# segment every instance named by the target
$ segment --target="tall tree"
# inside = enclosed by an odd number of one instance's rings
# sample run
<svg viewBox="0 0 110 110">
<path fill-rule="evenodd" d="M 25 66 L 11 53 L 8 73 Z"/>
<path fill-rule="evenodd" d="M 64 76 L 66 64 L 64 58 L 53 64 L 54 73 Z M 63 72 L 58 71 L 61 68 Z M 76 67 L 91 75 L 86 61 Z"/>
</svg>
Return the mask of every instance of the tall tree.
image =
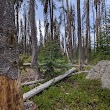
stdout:
<svg viewBox="0 0 110 110">
<path fill-rule="evenodd" d="M 16 23 L 14 24 L 16 24 L 17 32 L 17 38 L 19 35 L 19 9 L 21 5 L 21 3 L 24 1 L 22 0 L 15 0 L 15 16 L 16 20 L 15 18 Z"/>
<path fill-rule="evenodd" d="M 69 41 L 73 42 L 69 44 L 72 44 L 71 53 L 72 59 L 72 63 L 74 63 L 75 53 L 75 9 L 74 4 L 72 7 L 71 5 L 70 15 L 71 29 L 71 40 Z"/>
<path fill-rule="evenodd" d="M 96 15 L 96 25 L 95 23 L 96 29 L 96 39 L 97 43 L 96 41 L 97 50 L 99 45 L 98 42 L 99 38 L 100 40 L 101 26 L 101 21 L 104 16 L 105 12 L 104 14 L 105 8 L 105 0 L 94 0 L 94 4 L 96 12 L 95 11 Z"/>
<path fill-rule="evenodd" d="M 67 24 L 68 38 L 68 50 L 70 62 L 73 63 L 72 61 L 74 60 L 72 59 L 73 57 L 72 44 L 72 39 L 71 26 L 71 19 L 70 15 L 71 17 L 70 13 L 71 15 L 69 7 L 68 0 L 66 0 L 66 4 L 67 12 Z"/>
<path fill-rule="evenodd" d="M 80 0 L 77 0 L 77 23 L 78 27 L 77 25 L 78 29 L 77 33 L 78 37 L 78 52 L 79 64 L 79 68 L 82 69 L 82 45 L 81 32 L 81 20 L 80 7 Z"/>
<path fill-rule="evenodd" d="M 48 14 L 47 13 L 49 9 L 50 22 L 50 32 L 51 36 L 50 37 L 52 38 L 50 38 L 52 42 L 54 38 L 53 35 L 53 27 L 54 13 L 54 5 L 55 7 L 53 0 L 41 0 L 41 1 L 44 5 L 44 14 Z"/>
<path fill-rule="evenodd" d="M 26 54 L 26 49 L 27 37 L 26 39 L 27 35 L 27 19 L 26 6 L 24 4 L 24 34 L 23 38 L 24 36 L 23 43 L 23 48 L 24 46 L 23 50 L 24 48 L 23 53 Z"/>
<path fill-rule="evenodd" d="M 15 28 L 15 24 L 14 7 L 14 0 L 1 0 L 0 3 L 0 44 L 1 42 L 0 47 L 0 110 L 23 110 L 23 103 L 21 91 L 21 87 L 19 79 L 18 62 L 18 57 L 17 40 L 17 34 Z"/>
<path fill-rule="evenodd" d="M 98 49 L 98 42 L 99 32 L 99 28 L 100 16 L 100 4 L 101 0 L 94 0 L 94 2 L 96 13 L 95 11 L 96 15 L 96 22 L 95 26 L 96 30 L 96 45 Z"/>
<path fill-rule="evenodd" d="M 45 30 L 44 28 L 45 32 L 44 39 L 44 45 L 49 37 L 49 27 L 48 18 L 48 14 L 44 14 L 44 24 Z"/>
<path fill-rule="evenodd" d="M 35 0 L 30 0 L 30 23 L 31 33 L 31 37 L 32 45 L 31 43 L 32 47 L 32 54 L 31 65 L 36 75 L 37 80 L 40 76 L 40 74 L 37 67 L 38 65 L 37 56 L 38 58 L 38 50 L 37 41 L 36 32 L 36 28 L 35 15 Z"/>
<path fill-rule="evenodd" d="M 41 49 L 43 45 L 43 40 L 42 29 L 41 24 L 41 20 L 39 18 L 39 28 L 40 40 L 40 45 Z"/>
<path fill-rule="evenodd" d="M 18 0 L 16 0 L 15 7 L 16 12 L 15 10 L 16 13 L 16 17 L 15 15 L 16 20 L 16 24 L 17 32 L 17 37 L 19 33 L 19 4 Z"/>
<path fill-rule="evenodd" d="M 95 30 L 95 18 L 94 5 L 94 1 L 93 3 L 94 0 L 91 1 L 92 9 L 93 21 L 93 26 L 94 38 L 94 55 L 95 53 L 96 48 L 95 50 L 95 47 L 96 37 L 95 33 L 96 35 Z"/>
<path fill-rule="evenodd" d="M 54 12 L 53 7 L 54 7 L 53 0 L 49 0 L 49 4 L 50 12 L 50 23 L 51 27 L 50 25 L 51 30 L 50 28 L 51 32 L 51 40 L 52 42 L 54 38 L 53 35 L 53 24 L 54 14 L 53 10 Z"/>
<path fill-rule="evenodd" d="M 85 50 L 86 52 L 85 59 L 85 63 L 88 64 L 89 58 L 89 41 L 90 33 L 89 35 L 90 31 L 90 17 L 89 19 L 90 13 L 90 4 L 89 6 L 90 2 L 91 1 L 87 0 L 86 3 L 86 14 L 87 12 L 86 17 L 86 46 Z"/>
</svg>

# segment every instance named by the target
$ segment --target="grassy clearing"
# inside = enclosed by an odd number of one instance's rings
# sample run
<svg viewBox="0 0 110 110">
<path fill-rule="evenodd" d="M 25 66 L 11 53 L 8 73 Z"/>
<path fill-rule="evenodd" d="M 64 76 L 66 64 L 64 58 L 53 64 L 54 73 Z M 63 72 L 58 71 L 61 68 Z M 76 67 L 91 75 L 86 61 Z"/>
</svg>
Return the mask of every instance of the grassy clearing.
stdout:
<svg viewBox="0 0 110 110">
<path fill-rule="evenodd" d="M 68 78 L 65 79 L 59 83 L 58 83 L 43 91 L 43 92 L 36 96 L 32 99 L 37 105 L 39 109 L 40 110 L 110 110 L 110 90 L 104 89 L 101 88 L 100 83 L 99 81 L 95 80 L 89 80 L 85 79 L 86 74 L 80 74 L 78 75 L 72 76 Z M 26 92 L 30 89 L 25 87 L 24 91 Z"/>
</svg>

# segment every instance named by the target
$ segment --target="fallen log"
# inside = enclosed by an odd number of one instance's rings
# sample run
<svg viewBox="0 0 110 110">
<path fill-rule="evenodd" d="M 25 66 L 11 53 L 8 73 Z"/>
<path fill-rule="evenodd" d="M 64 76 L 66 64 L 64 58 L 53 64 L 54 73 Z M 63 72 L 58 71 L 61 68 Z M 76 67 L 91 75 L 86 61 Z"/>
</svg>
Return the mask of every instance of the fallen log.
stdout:
<svg viewBox="0 0 110 110">
<path fill-rule="evenodd" d="M 39 79 L 41 80 L 38 80 L 27 82 L 21 84 L 21 86 L 27 86 L 38 83 L 44 81 L 44 79 Z"/>
<path fill-rule="evenodd" d="M 50 86 L 55 83 L 63 79 L 71 74 L 76 71 L 76 68 L 73 68 L 71 69 L 66 72 L 64 73 L 66 74 L 60 75 L 48 81 L 43 84 L 39 85 L 41 86 L 35 87 L 35 88 L 31 90 L 26 93 L 23 94 L 23 97 L 24 101 L 31 98 L 42 91 Z"/>
<path fill-rule="evenodd" d="M 77 72 L 70 74 L 70 76 L 83 73 L 88 73 L 90 71 L 80 71 L 78 72 Z"/>
<path fill-rule="evenodd" d="M 84 64 L 81 66 L 86 67 L 87 66 L 92 68 L 94 66 L 92 65 L 86 65 Z M 69 66 L 78 67 L 80 66 L 76 64 L 75 64 Z"/>
<path fill-rule="evenodd" d="M 23 63 L 23 66 L 31 66 L 31 63 Z"/>
</svg>

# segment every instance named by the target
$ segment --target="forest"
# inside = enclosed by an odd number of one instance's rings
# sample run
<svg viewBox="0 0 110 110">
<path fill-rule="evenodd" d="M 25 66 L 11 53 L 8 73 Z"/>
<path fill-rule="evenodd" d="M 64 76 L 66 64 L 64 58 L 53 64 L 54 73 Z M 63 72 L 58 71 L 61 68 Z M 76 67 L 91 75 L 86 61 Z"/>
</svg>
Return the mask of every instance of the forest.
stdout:
<svg viewBox="0 0 110 110">
<path fill-rule="evenodd" d="M 110 1 L 108 0 L 0 0 L 0 110 L 110 110 Z"/>
</svg>

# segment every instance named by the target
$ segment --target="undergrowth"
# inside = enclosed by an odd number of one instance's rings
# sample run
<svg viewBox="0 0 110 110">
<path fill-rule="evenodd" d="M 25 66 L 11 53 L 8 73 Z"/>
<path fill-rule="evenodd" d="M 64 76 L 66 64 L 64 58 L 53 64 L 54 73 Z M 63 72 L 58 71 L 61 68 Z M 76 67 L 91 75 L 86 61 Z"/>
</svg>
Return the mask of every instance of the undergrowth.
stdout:
<svg viewBox="0 0 110 110">
<path fill-rule="evenodd" d="M 39 109 L 40 110 L 110 110 L 110 90 L 104 89 L 101 88 L 101 84 L 100 81 L 96 80 L 89 80 L 85 79 L 86 74 L 81 74 L 73 76 L 65 79 L 59 83 L 56 84 L 52 86 L 45 90 L 41 93 L 32 98 L 32 99 L 37 105 Z M 26 87 L 24 90 L 27 91 Z"/>
</svg>

